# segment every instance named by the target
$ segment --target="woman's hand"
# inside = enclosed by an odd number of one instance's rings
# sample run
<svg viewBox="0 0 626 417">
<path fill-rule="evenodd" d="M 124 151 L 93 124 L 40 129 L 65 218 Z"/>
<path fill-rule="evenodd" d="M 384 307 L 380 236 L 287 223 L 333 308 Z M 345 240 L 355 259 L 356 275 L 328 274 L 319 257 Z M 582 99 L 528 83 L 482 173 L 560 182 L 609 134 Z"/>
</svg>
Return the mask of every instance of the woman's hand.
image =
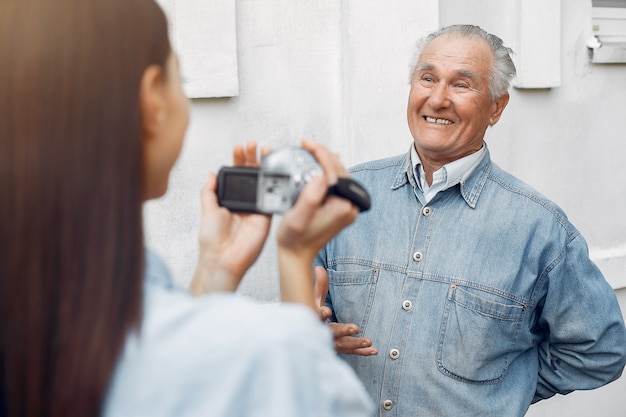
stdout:
<svg viewBox="0 0 626 417">
<path fill-rule="evenodd" d="M 198 263 L 190 288 L 195 295 L 199 295 L 213 291 L 235 291 L 244 275 L 259 256 L 269 232 L 271 220 L 271 216 L 258 214 L 240 213 L 234 213 L 218 205 L 218 201 L 216 193 L 217 185 L 217 179 L 215 174 L 211 173 L 201 193 L 202 207 L 202 215 L 199 240 L 200 248 Z M 234 148 L 233 155 L 233 165 L 238 166 L 258 166 L 256 142 L 249 142 L 245 148 L 239 145 Z M 268 149 L 264 149 L 262 153 L 267 153 Z"/>
<path fill-rule="evenodd" d="M 341 230 L 355 220 L 359 212 L 358 208 L 348 200 L 333 196 L 327 196 L 328 188 L 337 182 L 338 177 L 349 177 L 348 173 L 340 162 L 337 156 L 321 145 L 303 140 L 302 146 L 314 155 L 324 171 L 324 177 L 316 177 L 309 182 L 301 192 L 294 206 L 286 212 L 277 233 L 279 265 L 281 284 L 281 297 L 283 301 L 302 303 L 309 306 L 315 311 L 319 308 L 314 301 L 313 292 L 312 265 L 314 258 L 327 242 Z"/>
</svg>

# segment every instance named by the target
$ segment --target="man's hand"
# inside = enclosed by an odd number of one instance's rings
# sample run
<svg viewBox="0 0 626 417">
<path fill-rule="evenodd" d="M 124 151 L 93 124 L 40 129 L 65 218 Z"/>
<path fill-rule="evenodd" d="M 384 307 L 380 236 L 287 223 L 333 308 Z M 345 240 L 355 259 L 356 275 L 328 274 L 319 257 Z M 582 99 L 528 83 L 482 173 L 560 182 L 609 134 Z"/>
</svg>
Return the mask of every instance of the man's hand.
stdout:
<svg viewBox="0 0 626 417">
<path fill-rule="evenodd" d="M 354 337 L 359 331 L 358 325 L 353 324 L 349 324 L 330 322 L 328 324 L 333 334 L 335 348 L 337 353 L 346 354 L 351 354 L 363 356 L 367 356 L 376 355 L 378 352 L 376 348 L 372 347 L 372 342 L 369 338 Z M 328 291 L 328 273 L 323 267 L 319 266 L 315 268 L 315 275 L 314 296 L 319 307 L 318 313 L 322 321 L 326 321 L 332 316 L 332 311 L 325 305 L 325 301 Z"/>
</svg>

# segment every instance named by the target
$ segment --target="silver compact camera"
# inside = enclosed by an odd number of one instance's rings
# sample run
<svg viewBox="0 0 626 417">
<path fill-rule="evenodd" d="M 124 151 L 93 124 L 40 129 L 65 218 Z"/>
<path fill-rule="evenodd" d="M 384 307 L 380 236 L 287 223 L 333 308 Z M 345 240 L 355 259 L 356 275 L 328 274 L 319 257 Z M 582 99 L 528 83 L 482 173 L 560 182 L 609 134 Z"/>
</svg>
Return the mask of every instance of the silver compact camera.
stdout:
<svg viewBox="0 0 626 417">
<path fill-rule="evenodd" d="M 233 211 L 268 214 L 282 214 L 293 206 L 304 186 L 316 175 L 323 175 L 323 170 L 311 153 L 300 147 L 291 146 L 276 149 L 263 157 L 259 168 L 241 167 L 222 167 L 218 173 L 218 181 L 217 194 L 219 204 Z M 369 209 L 371 203 L 369 195 L 365 189 L 355 181 L 347 178 L 340 178 L 338 183 L 329 188 L 329 194 L 346 198 L 358 206 L 361 211 Z"/>
</svg>

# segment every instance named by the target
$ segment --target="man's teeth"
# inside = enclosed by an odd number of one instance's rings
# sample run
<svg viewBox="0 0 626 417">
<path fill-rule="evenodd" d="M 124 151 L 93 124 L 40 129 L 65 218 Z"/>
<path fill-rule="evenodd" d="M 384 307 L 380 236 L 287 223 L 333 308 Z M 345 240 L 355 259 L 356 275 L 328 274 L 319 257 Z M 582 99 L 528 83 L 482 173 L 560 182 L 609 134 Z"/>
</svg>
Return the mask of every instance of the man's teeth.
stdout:
<svg viewBox="0 0 626 417">
<path fill-rule="evenodd" d="M 438 119 L 426 116 L 426 121 L 430 123 L 434 123 L 444 125 L 448 125 L 453 123 L 449 120 L 445 119 Z"/>
</svg>

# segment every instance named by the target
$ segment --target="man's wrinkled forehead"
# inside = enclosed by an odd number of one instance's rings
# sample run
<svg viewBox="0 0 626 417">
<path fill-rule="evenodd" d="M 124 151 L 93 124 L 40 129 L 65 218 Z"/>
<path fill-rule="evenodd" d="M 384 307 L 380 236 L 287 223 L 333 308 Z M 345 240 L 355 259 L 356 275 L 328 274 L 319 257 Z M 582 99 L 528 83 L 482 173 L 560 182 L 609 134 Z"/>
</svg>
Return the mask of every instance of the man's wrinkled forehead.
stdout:
<svg viewBox="0 0 626 417">
<path fill-rule="evenodd" d="M 450 62 L 456 67 L 455 71 L 458 75 L 475 80 L 479 79 L 483 76 L 488 75 L 491 65 L 492 55 L 488 44 L 484 39 L 477 37 L 463 37 L 452 34 L 443 34 L 430 41 L 423 49 L 419 55 L 414 69 L 416 73 L 430 72 L 438 70 L 440 66 Z"/>
</svg>

